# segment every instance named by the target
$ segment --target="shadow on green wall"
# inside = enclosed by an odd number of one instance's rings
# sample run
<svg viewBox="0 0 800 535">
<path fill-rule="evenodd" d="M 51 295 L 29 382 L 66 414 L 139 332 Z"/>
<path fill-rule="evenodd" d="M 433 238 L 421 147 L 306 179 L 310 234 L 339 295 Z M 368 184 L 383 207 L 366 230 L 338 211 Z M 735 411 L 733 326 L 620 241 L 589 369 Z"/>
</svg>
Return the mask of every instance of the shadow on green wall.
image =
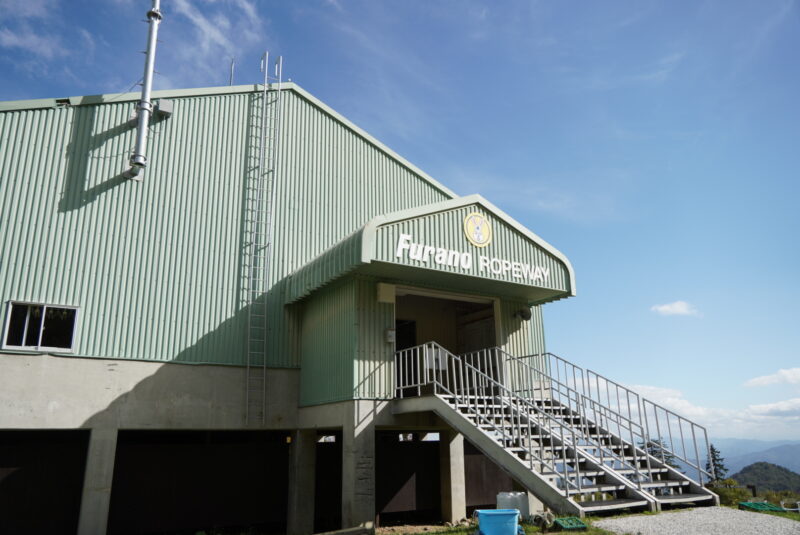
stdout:
<svg viewBox="0 0 800 535">
<path fill-rule="evenodd" d="M 59 212 L 67 212 L 81 208 L 92 202 L 105 193 L 114 189 L 127 181 L 124 172 L 129 166 L 128 159 L 133 149 L 125 150 L 107 157 L 110 165 L 92 166 L 91 175 L 89 171 L 93 152 L 113 142 L 119 137 L 135 131 L 135 127 L 126 121 L 93 135 L 99 105 L 74 107 L 70 130 L 70 138 L 66 153 L 66 165 L 64 169 L 64 185 L 58 207 Z M 102 177 L 97 170 L 107 168 L 119 170 L 117 175 Z M 128 143 L 133 144 L 133 136 L 129 135 L 117 142 L 117 146 L 127 148 Z M 163 117 L 155 114 L 149 124 L 153 126 L 163 121 Z M 98 182 L 94 186 L 86 187 L 93 182 Z"/>
</svg>

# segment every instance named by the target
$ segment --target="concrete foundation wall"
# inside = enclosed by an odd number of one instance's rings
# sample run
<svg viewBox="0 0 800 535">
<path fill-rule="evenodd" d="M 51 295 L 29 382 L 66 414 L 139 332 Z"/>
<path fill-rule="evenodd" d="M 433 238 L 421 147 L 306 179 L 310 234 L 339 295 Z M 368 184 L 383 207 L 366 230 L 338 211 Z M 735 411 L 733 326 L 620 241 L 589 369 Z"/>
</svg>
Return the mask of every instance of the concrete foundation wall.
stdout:
<svg viewBox="0 0 800 535">
<path fill-rule="evenodd" d="M 195 429 L 244 429 L 245 371 L 242 367 L 161 363 L 150 362 L 0 353 L 0 429 L 78 428 Z M 299 370 L 271 369 L 267 377 L 267 428 L 286 429 L 296 428 L 299 381 Z"/>
</svg>

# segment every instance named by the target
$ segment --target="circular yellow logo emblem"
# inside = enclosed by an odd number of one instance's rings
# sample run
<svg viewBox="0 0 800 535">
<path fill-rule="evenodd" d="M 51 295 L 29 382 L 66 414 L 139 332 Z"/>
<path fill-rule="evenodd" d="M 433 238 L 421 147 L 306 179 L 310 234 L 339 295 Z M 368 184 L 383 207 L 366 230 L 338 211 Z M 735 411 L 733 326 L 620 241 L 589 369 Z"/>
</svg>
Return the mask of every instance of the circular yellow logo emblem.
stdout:
<svg viewBox="0 0 800 535">
<path fill-rule="evenodd" d="M 464 230 L 468 241 L 477 247 L 485 247 L 491 243 L 492 235 L 492 230 L 487 219 L 484 215 L 477 213 L 469 213 L 464 220 Z"/>
</svg>

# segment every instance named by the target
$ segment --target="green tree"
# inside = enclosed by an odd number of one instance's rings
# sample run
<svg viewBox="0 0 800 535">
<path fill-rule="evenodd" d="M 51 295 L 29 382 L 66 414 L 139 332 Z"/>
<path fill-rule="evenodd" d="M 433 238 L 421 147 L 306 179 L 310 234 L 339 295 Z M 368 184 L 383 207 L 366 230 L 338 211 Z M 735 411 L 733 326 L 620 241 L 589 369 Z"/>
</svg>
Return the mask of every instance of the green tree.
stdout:
<svg viewBox="0 0 800 535">
<path fill-rule="evenodd" d="M 732 479 L 719 479 L 713 486 L 713 490 L 720 498 L 721 505 L 735 505 L 743 501 L 749 501 L 751 497 L 749 492 L 746 488 L 742 488 L 736 480 Z"/>
<path fill-rule="evenodd" d="M 680 471 L 680 467 L 675 457 L 671 452 L 668 447 L 665 440 L 661 437 L 657 439 L 652 439 L 648 440 L 646 446 L 640 443 L 648 454 L 662 461 L 666 464 Z"/>
<path fill-rule="evenodd" d="M 706 471 L 713 474 L 713 481 L 719 481 L 726 478 L 725 477 L 728 471 L 724 464 L 724 458 L 722 458 L 720 452 L 712 443 L 710 446 L 710 454 L 705 467 Z"/>
</svg>

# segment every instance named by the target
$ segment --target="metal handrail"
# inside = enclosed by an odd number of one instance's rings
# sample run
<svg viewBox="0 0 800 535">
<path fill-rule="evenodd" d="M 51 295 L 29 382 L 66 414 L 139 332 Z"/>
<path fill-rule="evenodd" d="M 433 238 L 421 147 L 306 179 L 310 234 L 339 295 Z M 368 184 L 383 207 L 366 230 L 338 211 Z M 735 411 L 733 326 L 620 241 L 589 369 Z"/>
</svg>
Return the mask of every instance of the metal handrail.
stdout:
<svg viewBox="0 0 800 535">
<path fill-rule="evenodd" d="M 533 423 L 529 417 L 523 422 L 518 411 L 513 411 L 513 405 L 523 400 L 517 396 L 503 396 L 504 392 L 512 393 L 476 367 L 468 364 L 433 341 L 395 353 L 398 374 L 397 398 L 407 397 L 406 390 L 411 389 L 412 395 L 421 396 L 423 386 L 432 385 L 436 395 L 440 389 L 460 403 L 482 423 L 488 425 L 499 437 L 502 445 L 515 442 L 528 451 L 529 469 L 534 470 L 534 460 L 543 467 L 562 477 L 564 496 L 569 497 L 570 486 L 580 491 L 579 463 L 575 462 L 575 473 L 569 474 L 566 469 L 567 458 L 566 447 L 567 432 L 572 430 L 551 416 L 543 413 L 539 414 L 546 422 L 550 437 L 560 438 L 562 447 L 556 448 L 553 439 L 547 447 L 540 439 L 536 449 L 531 438 L 535 427 L 539 428 L 540 437 L 544 435 L 544 426 L 541 422 Z M 512 407 L 510 428 L 504 425 L 498 427 L 494 420 L 485 416 L 490 403 L 494 406 L 495 397 L 500 397 L 500 405 Z M 564 464 L 564 474 L 560 473 L 555 463 L 549 459 L 560 459 Z M 560 437 L 552 429 L 554 424 L 562 430 Z M 577 450 L 573 448 L 573 457 L 577 462 Z M 577 476 L 575 482 L 571 481 L 569 476 Z M 528 438 L 527 444 L 523 440 L 523 435 Z"/>
<path fill-rule="evenodd" d="M 440 389 L 462 404 L 483 423 L 488 425 L 500 438 L 503 444 L 514 442 L 527 449 L 530 468 L 533 469 L 533 459 L 562 478 L 565 496 L 569 496 L 570 486 L 580 491 L 582 478 L 580 471 L 579 454 L 596 460 L 597 456 L 578 448 L 583 442 L 593 445 L 600 454 L 600 464 L 605 466 L 603 456 L 617 456 L 613 452 L 586 433 L 557 419 L 529 400 L 518 395 L 492 376 L 498 368 L 493 368 L 487 360 L 483 362 L 488 373 L 471 364 L 467 360 L 475 362 L 474 355 L 456 356 L 433 341 L 419 346 L 396 352 L 397 386 L 397 398 L 406 397 L 410 388 L 412 395 L 421 396 L 423 386 L 432 385 L 434 395 Z M 511 408 L 509 431 L 504 424 L 499 429 L 496 423 L 484 415 L 490 400 L 494 403 L 494 399 L 499 399 L 500 405 Z M 573 450 L 570 459 L 575 459 L 573 472 L 567 470 L 567 446 Z M 561 474 L 554 463 L 549 462 L 546 453 L 553 459 L 561 458 L 564 468 Z M 538 427 L 538 453 L 532 443 L 532 431 Z M 546 430 L 550 445 L 545 447 L 541 438 L 545 436 Z M 561 443 L 557 449 L 554 439 L 558 439 Z M 641 477 L 637 483 L 641 489 Z"/>
<path fill-rule="evenodd" d="M 492 348 L 467 354 L 463 357 L 485 361 L 503 363 L 503 381 L 513 387 L 514 393 L 525 392 L 545 391 L 544 384 L 550 393 L 549 400 L 556 399 L 575 413 L 581 423 L 580 429 L 588 446 L 598 449 L 601 462 L 619 463 L 619 467 L 633 471 L 632 479 L 642 491 L 642 482 L 650 482 L 654 480 L 649 457 L 639 452 L 636 446 L 636 437 L 646 438 L 642 426 L 598 402 L 587 397 L 577 390 L 555 378 L 498 348 Z M 589 430 L 592 424 L 619 439 L 622 447 L 620 455 L 593 437 Z M 625 461 L 624 449 L 629 446 L 633 454 L 633 463 Z M 641 469 L 639 465 L 640 456 L 646 461 L 646 467 Z M 617 432 L 612 434 L 610 424 L 616 424 Z M 630 440 L 626 440 L 622 429 L 627 430 Z M 494 357 L 488 360 L 485 353 L 494 353 Z M 510 362 L 517 365 L 508 370 Z M 542 395 L 539 399 L 549 399 Z M 620 469 L 614 464 L 614 469 Z"/>
<path fill-rule="evenodd" d="M 545 362 L 543 366 L 550 370 L 555 369 L 560 380 L 562 370 L 567 379 L 571 376 L 576 389 L 580 390 L 585 396 L 608 408 L 613 408 L 616 401 L 617 413 L 626 412 L 628 421 L 637 422 L 639 427 L 644 429 L 642 447 L 648 455 L 658 458 L 666 465 L 669 457 L 681 462 L 697 473 L 697 483 L 702 486 L 706 475 L 709 481 L 714 479 L 713 465 L 709 471 L 704 468 L 701 461 L 697 435 L 701 433 L 705 446 L 704 450 L 710 459 L 709 444 L 707 430 L 702 426 L 664 407 L 641 396 L 636 392 L 591 370 L 582 368 L 552 353 L 541 353 L 522 357 L 509 357 L 521 362 L 525 359 L 534 359 Z M 687 439 L 684 432 L 686 426 L 691 433 L 691 447 L 694 453 L 693 460 L 687 453 Z M 654 441 L 651 431 L 651 419 L 657 437 Z M 679 452 L 674 435 L 680 435 Z M 665 442 L 663 433 L 667 434 L 669 442 Z"/>
</svg>

